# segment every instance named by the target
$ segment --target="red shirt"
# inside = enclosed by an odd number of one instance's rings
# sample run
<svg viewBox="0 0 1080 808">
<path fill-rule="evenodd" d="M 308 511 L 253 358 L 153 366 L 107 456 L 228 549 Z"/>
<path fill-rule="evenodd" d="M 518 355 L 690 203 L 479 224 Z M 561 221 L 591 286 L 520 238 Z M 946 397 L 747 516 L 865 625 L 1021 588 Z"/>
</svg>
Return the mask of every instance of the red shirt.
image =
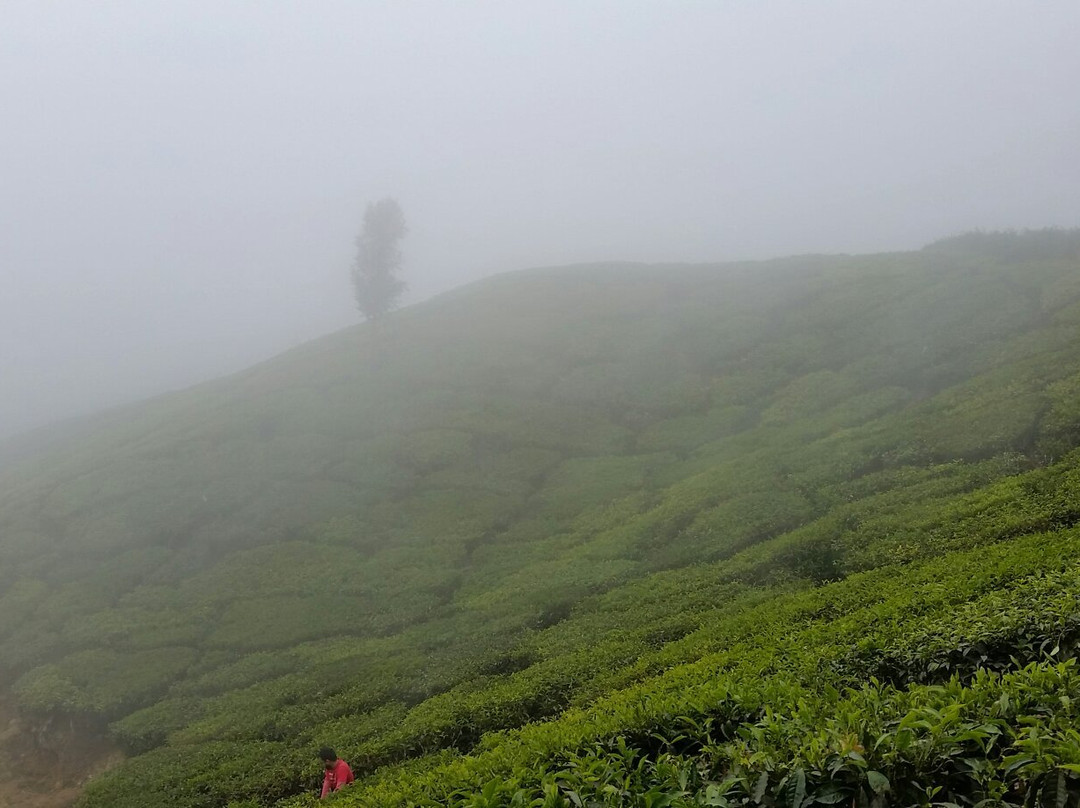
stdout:
<svg viewBox="0 0 1080 808">
<path fill-rule="evenodd" d="M 324 798 L 331 792 L 340 790 L 343 786 L 353 782 L 354 778 L 352 771 L 347 763 L 339 758 L 335 763 L 331 769 L 325 771 L 324 779 L 320 798 Z"/>
</svg>

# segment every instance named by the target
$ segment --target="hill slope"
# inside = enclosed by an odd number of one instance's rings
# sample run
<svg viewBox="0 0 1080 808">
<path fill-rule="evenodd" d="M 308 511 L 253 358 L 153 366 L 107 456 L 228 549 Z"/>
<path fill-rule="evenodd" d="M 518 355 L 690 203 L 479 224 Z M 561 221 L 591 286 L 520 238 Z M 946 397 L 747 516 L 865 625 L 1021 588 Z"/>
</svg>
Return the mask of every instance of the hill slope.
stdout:
<svg viewBox="0 0 1080 808">
<path fill-rule="evenodd" d="M 314 343 L 237 376 L 116 413 L 89 432 L 12 462 L 0 479 L 0 680 L 27 717 L 72 719 L 119 742 L 133 759 L 88 788 L 85 806 L 268 806 L 314 787 L 313 748 L 332 742 L 367 779 L 341 800 L 358 804 L 503 804 L 613 797 L 607 786 L 699 805 L 767 798 L 880 796 L 899 769 L 920 788 L 937 782 L 901 753 L 875 769 L 825 776 L 826 756 L 806 751 L 846 744 L 866 761 L 865 725 L 830 726 L 823 716 L 878 716 L 886 750 L 906 709 L 1073 688 L 1072 667 L 1052 668 L 1074 648 L 1080 419 L 1080 233 L 963 236 L 912 254 L 807 258 L 728 266 L 596 266 L 505 275 L 398 313 L 377 335 L 363 326 Z M 1009 775 L 1032 794 L 1073 782 L 1060 750 L 1040 771 L 1016 765 Z M 964 752 L 983 776 L 948 787 L 952 799 L 998 787 L 1008 762 Z M 1073 720 L 1068 708 L 1029 707 L 1014 697 L 1015 714 L 999 715 L 998 739 L 1023 717 L 1046 716 L 1047 738 Z M 970 599 L 967 623 L 944 620 Z M 585 759 L 611 776 L 580 775 Z M 772 727 L 766 705 L 790 718 Z M 941 672 L 960 677 L 943 694 Z"/>
</svg>

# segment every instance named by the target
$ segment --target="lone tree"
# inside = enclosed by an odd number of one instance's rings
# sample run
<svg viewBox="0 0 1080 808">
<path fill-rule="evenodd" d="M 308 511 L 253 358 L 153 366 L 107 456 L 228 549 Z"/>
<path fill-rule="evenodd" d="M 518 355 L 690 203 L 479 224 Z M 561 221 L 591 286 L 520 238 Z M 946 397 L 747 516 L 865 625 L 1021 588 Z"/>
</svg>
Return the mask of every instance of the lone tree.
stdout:
<svg viewBox="0 0 1080 808">
<path fill-rule="evenodd" d="M 374 321 L 395 307 L 407 284 L 396 276 L 401 264 L 400 240 L 406 235 L 407 229 L 403 213 L 398 203 L 393 198 L 387 197 L 377 202 L 369 204 L 365 212 L 362 230 L 356 241 L 357 255 L 352 268 L 352 278 L 357 306 L 365 318 Z"/>
</svg>

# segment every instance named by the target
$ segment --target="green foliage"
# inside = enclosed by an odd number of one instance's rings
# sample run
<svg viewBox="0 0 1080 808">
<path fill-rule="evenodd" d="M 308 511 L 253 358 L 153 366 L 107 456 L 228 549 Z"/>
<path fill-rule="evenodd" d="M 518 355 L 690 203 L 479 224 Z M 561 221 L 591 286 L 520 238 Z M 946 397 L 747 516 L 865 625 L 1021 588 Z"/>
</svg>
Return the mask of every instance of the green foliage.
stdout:
<svg viewBox="0 0 1080 808">
<path fill-rule="evenodd" d="M 0 678 L 24 711 L 44 720 L 74 713 L 105 723 L 131 759 L 89 785 L 82 806 L 303 806 L 319 780 L 315 749 L 330 742 L 354 765 L 360 780 L 335 803 L 384 806 L 978 804 L 980 800 L 1076 805 L 1074 667 L 1078 613 L 1080 286 L 1074 233 L 963 237 L 912 255 L 810 258 L 720 267 L 610 265 L 503 276 L 381 319 L 377 364 L 372 329 L 362 327 L 310 344 L 235 377 L 129 409 L 6 469 L 0 477 Z"/>
<path fill-rule="evenodd" d="M 491 778 L 511 785 L 494 805 L 509 805 L 520 790 L 526 802 L 543 799 L 548 783 L 563 783 L 562 797 L 575 805 L 567 790 L 603 806 L 656 790 L 686 804 L 760 804 L 765 796 L 782 803 L 797 781 L 827 804 L 836 793 L 849 802 L 868 786 L 867 801 L 887 780 L 903 804 L 972 803 L 1017 792 L 1037 794 L 1080 759 L 1075 730 L 1078 677 L 1070 656 L 1080 623 L 1080 569 L 1073 534 L 1054 539 L 1036 535 L 1018 543 L 946 557 L 899 577 L 892 569 L 860 575 L 818 590 L 777 598 L 755 607 L 741 621 L 719 615 L 717 625 L 727 633 L 710 654 L 592 701 L 586 710 L 565 712 L 557 721 L 486 739 L 478 754 L 436 766 L 426 773 L 386 770 L 342 800 L 345 805 L 468 804 Z M 1011 636 L 1013 658 L 1001 673 L 987 669 L 981 656 L 963 653 L 944 665 L 932 665 L 933 651 L 924 656 L 928 639 L 940 628 L 950 633 L 934 645 L 969 649 Z M 891 668 L 889 643 L 923 661 L 910 668 Z M 898 684 L 880 684 L 871 673 L 882 665 L 895 673 Z M 904 616 L 924 614 L 925 629 L 910 634 Z M 913 684 L 904 671 L 932 679 L 930 684 Z M 1062 627 L 1074 625 L 1069 643 L 1061 641 Z M 958 604 L 967 604 L 960 620 L 952 619 Z M 719 793 L 728 803 L 701 802 Z M 701 636 L 686 648 L 707 647 Z M 1034 746 L 1041 754 L 1024 757 Z M 852 656 L 853 640 L 862 648 Z"/>
</svg>

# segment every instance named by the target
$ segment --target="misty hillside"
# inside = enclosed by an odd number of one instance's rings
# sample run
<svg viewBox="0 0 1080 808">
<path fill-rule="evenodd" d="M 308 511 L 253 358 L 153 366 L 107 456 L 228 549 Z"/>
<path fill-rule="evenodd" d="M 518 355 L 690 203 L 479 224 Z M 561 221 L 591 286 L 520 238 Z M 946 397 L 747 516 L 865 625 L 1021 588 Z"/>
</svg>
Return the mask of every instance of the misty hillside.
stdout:
<svg viewBox="0 0 1080 808">
<path fill-rule="evenodd" d="M 972 804 L 981 799 L 1078 799 L 1080 675 L 1072 662 L 1080 620 L 1080 231 L 964 235 L 906 254 L 804 257 L 730 265 L 593 265 L 503 274 L 301 347 L 240 374 L 24 441 L 0 457 L 0 696 L 41 728 L 59 719 L 119 746 L 129 759 L 86 789 L 85 808 L 307 805 L 322 775 L 313 751 L 330 743 L 352 764 L 359 780 L 335 804 L 495 806 L 834 804 L 856 800 L 933 801 Z"/>
</svg>

